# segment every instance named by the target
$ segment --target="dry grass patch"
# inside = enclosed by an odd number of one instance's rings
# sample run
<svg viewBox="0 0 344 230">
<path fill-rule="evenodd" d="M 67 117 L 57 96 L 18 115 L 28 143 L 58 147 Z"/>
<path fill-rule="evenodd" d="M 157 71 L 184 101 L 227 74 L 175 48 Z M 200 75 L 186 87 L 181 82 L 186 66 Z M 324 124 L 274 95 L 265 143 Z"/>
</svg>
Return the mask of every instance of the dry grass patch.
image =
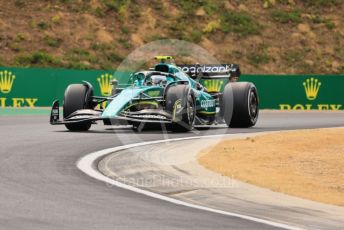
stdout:
<svg viewBox="0 0 344 230">
<path fill-rule="evenodd" d="M 199 156 L 199 163 L 209 169 L 224 175 L 263 187 L 270 188 L 271 190 L 325 203 L 344 206 L 344 128 L 337 129 L 326 129 L 294 131 L 275 134 L 270 134 L 238 140 L 224 140 L 217 145 L 201 152 Z"/>
</svg>

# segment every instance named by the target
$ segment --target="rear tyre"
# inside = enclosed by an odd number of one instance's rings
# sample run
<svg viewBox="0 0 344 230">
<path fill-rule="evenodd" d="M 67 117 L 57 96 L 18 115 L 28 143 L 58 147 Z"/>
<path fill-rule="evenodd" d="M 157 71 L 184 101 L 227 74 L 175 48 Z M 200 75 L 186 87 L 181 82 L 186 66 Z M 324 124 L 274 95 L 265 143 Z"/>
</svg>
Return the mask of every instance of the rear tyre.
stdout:
<svg viewBox="0 0 344 230">
<path fill-rule="evenodd" d="M 87 86 L 82 84 L 72 84 L 67 87 L 64 96 L 63 113 L 63 117 L 66 118 L 76 111 L 82 109 L 89 109 L 90 107 L 90 97 L 93 95 L 93 91 L 89 92 L 89 90 Z M 65 124 L 66 128 L 71 131 L 85 131 L 89 130 L 91 126 L 91 122 L 84 122 L 82 123 L 77 123 Z"/>
<path fill-rule="evenodd" d="M 259 111 L 259 104 L 258 93 L 256 88 L 253 83 L 245 82 L 236 82 L 227 84 L 224 90 L 224 94 L 222 99 L 222 103 L 223 117 L 228 127 L 242 128 L 246 128 L 251 127 L 255 125 L 258 119 Z"/>
<path fill-rule="evenodd" d="M 194 95 L 192 89 L 187 85 L 176 85 L 168 88 L 165 99 L 166 101 L 166 111 L 170 112 L 172 116 L 173 123 L 168 127 L 171 131 L 176 132 L 188 132 L 194 128 L 195 118 L 195 111 L 196 111 Z"/>
</svg>

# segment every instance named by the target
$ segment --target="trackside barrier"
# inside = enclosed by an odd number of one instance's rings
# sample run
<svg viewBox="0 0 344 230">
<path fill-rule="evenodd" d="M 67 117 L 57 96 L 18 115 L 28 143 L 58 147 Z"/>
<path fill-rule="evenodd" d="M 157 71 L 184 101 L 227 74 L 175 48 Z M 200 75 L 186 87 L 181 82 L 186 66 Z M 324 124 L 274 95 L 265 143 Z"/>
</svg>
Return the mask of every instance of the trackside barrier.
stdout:
<svg viewBox="0 0 344 230">
<path fill-rule="evenodd" d="M 10 68 L 0 67 L 0 108 L 9 107 L 31 107 L 50 106 L 54 99 L 58 99 L 62 101 L 65 88 L 70 84 L 82 82 L 84 80 L 90 82 L 94 87 L 95 95 L 107 96 L 111 94 L 110 80 L 117 79 L 120 84 L 127 84 L 130 72 L 116 72 L 116 77 L 113 70 L 75 70 L 40 68 Z M 240 81 L 248 81 L 252 82 L 256 85 L 259 92 L 261 108 L 266 109 L 291 110 L 343 110 L 344 100 L 343 92 L 344 80 L 344 75 L 243 75 Z M 211 79 L 201 80 L 205 86 L 213 90 L 222 89 L 226 83 L 226 80 Z"/>
<path fill-rule="evenodd" d="M 254 82 L 258 89 L 262 108 L 284 110 L 344 110 L 344 99 L 342 87 L 344 83 L 344 75 L 246 75 L 248 76 L 243 76 L 241 80 Z"/>
</svg>

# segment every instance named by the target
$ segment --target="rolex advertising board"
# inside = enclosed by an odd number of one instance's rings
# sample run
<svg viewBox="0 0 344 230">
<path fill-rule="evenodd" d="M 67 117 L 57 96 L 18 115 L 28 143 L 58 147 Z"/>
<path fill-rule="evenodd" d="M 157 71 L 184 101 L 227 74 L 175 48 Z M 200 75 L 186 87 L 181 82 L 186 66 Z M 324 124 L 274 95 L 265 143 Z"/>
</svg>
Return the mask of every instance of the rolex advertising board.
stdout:
<svg viewBox="0 0 344 230">
<path fill-rule="evenodd" d="M 94 91 L 96 95 L 107 96 L 111 95 L 112 88 L 110 84 L 111 80 L 116 79 L 119 84 L 127 84 L 130 73 L 125 72 L 121 73 L 116 72 L 116 77 L 113 70 L 106 71 L 98 70 L 72 70 L 40 68 L 6 68 L 0 67 L 0 107 L 29 107 L 50 106 L 54 99 L 59 99 L 62 103 L 64 91 L 69 84 L 80 83 L 84 80 L 90 82 L 94 87 Z M 344 84 L 344 75 L 243 75 L 240 80 L 253 82 L 258 88 L 260 100 L 260 108 L 265 109 L 292 110 L 343 110 L 344 100 L 342 93 L 342 88 Z M 200 82 L 210 91 L 222 91 L 228 80 L 209 79 L 205 79 Z"/>
<path fill-rule="evenodd" d="M 243 75 L 239 81 L 244 81 L 253 82 L 256 86 L 258 90 L 260 99 L 260 107 L 264 109 L 293 110 L 343 110 L 344 101 L 344 97 L 342 94 L 342 89 L 344 82 L 344 75 Z M 228 80 L 224 79 L 204 79 L 200 82 L 207 88 L 209 92 L 217 92 L 222 91 Z"/>
<path fill-rule="evenodd" d="M 0 68 L 0 107 L 31 107 L 50 106 L 53 100 L 58 99 L 62 102 L 65 89 L 70 84 L 80 83 L 83 81 L 89 81 L 94 87 L 94 92 L 96 95 L 107 96 L 111 95 L 111 88 L 110 84 L 111 80 L 116 79 L 120 83 L 127 83 L 128 75 L 127 73 L 121 73 L 116 76 L 113 76 L 115 71 L 111 71 L 90 70 L 86 71 L 78 70 L 50 69 L 26 68 Z"/>
<path fill-rule="evenodd" d="M 242 81 L 252 81 L 256 85 L 259 92 L 260 102 L 262 108 L 284 110 L 343 110 L 344 102 L 343 90 L 344 80 L 344 75 L 248 75 L 241 78 Z"/>
</svg>

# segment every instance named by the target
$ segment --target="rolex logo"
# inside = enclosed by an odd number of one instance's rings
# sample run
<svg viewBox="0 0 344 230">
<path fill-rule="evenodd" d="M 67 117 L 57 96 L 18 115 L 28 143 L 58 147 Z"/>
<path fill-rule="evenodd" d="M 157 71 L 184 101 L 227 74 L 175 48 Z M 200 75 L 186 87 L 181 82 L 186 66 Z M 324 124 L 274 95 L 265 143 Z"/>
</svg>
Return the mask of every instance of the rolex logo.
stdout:
<svg viewBox="0 0 344 230">
<path fill-rule="evenodd" d="M 321 85 L 321 82 L 318 81 L 318 79 L 310 78 L 308 80 L 307 78 L 305 82 L 303 82 L 303 85 L 305 89 L 306 96 L 308 100 L 315 100 L 316 98 Z"/>
<path fill-rule="evenodd" d="M 0 91 L 5 94 L 9 93 L 11 91 L 14 80 L 15 79 L 15 75 L 11 74 L 13 73 L 6 70 L 3 71 L 0 71 Z"/>
<path fill-rule="evenodd" d="M 113 79 L 113 76 L 110 74 L 102 74 L 101 77 L 97 78 L 99 85 L 101 93 L 104 96 L 110 96 L 112 92 L 111 80 Z"/>
<path fill-rule="evenodd" d="M 207 88 L 208 92 L 220 92 L 221 90 L 222 84 L 223 86 L 223 81 L 221 80 L 217 80 L 213 79 L 211 80 L 205 80 L 204 82 L 204 86 Z"/>
</svg>

